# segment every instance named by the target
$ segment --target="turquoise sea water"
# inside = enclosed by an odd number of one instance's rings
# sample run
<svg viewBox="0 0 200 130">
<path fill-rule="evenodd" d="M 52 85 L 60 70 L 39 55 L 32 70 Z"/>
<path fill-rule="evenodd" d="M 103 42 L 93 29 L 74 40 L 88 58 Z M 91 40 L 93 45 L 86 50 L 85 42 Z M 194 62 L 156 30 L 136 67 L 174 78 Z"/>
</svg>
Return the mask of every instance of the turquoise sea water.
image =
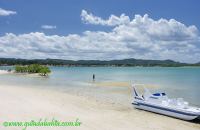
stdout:
<svg viewBox="0 0 200 130">
<path fill-rule="evenodd" d="M 89 92 L 93 93 L 93 96 L 97 97 L 102 95 L 108 99 L 113 97 L 113 99 L 117 97 L 118 101 L 122 99 L 123 103 L 126 99 L 131 97 L 131 95 L 125 95 L 128 93 L 120 94 L 116 93 L 111 96 L 108 92 L 117 90 L 126 92 L 127 88 L 119 87 L 114 88 L 112 87 L 95 87 L 91 85 L 92 79 L 92 75 L 95 74 L 96 78 L 96 82 L 119 82 L 138 83 L 147 84 L 151 85 L 158 86 L 157 90 L 166 92 L 170 97 L 182 97 L 191 103 L 195 105 L 200 106 L 200 67 L 51 67 L 52 73 L 48 78 L 42 77 L 26 76 L 22 75 L 10 74 L 0 74 L 0 85 L 7 85 L 30 86 L 40 87 L 41 86 L 47 88 L 55 88 L 59 90 L 68 91 L 74 91 L 78 90 L 79 93 L 84 93 L 89 94 Z M 0 69 L 5 69 L 9 67 L 2 67 L 1 65 Z"/>
</svg>

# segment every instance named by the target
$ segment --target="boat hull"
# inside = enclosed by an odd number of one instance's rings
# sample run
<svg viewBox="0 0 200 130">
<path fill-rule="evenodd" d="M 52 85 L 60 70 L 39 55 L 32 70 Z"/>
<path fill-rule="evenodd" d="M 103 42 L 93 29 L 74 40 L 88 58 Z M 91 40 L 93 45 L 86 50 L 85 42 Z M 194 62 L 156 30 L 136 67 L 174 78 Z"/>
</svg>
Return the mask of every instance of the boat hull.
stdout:
<svg viewBox="0 0 200 130">
<path fill-rule="evenodd" d="M 134 102 L 133 104 L 135 108 L 144 110 L 160 114 L 169 116 L 185 120 L 192 120 L 198 118 L 199 115 L 192 113 L 184 112 L 176 110 L 168 109 L 163 107 L 151 105 L 143 103 Z"/>
</svg>

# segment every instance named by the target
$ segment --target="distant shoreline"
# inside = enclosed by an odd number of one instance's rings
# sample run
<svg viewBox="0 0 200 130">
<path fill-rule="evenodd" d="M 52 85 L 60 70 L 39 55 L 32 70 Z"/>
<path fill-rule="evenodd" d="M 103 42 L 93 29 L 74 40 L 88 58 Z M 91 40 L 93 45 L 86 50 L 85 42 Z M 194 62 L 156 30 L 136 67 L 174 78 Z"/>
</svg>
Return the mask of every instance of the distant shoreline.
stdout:
<svg viewBox="0 0 200 130">
<path fill-rule="evenodd" d="M 78 61 L 72 60 L 54 59 L 25 59 L 7 58 L 0 58 L 0 66 L 20 65 L 25 65 L 36 64 L 52 66 L 57 66 L 78 67 L 175 67 L 196 66 L 200 67 L 200 62 L 196 63 L 183 63 L 171 60 L 152 60 L 136 59 L 130 58 L 132 59 L 113 60 L 76 60 Z"/>
<path fill-rule="evenodd" d="M 48 65 L 48 64 L 45 66 L 59 67 L 138 67 L 138 68 L 142 67 L 140 68 L 145 67 L 164 67 L 162 68 L 169 67 L 173 67 L 171 68 L 175 67 L 180 68 L 182 67 L 183 68 L 194 67 L 198 67 L 196 68 L 200 67 L 200 65 L 195 65 L 181 66 L 133 66 L 135 65 L 131 66 L 127 65 L 128 66 L 124 65 Z M 2 64 L 4 65 L 1 64 L 0 66 L 16 66 L 14 65 L 10 65 Z"/>
</svg>

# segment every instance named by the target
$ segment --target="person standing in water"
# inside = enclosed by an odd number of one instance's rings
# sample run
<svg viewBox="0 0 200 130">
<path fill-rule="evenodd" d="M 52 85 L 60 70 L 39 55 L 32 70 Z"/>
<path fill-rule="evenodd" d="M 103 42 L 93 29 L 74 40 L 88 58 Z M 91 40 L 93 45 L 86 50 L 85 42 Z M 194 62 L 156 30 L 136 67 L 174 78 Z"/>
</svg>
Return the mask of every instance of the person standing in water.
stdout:
<svg viewBox="0 0 200 130">
<path fill-rule="evenodd" d="M 95 81 L 95 74 L 93 74 L 93 81 Z"/>
</svg>

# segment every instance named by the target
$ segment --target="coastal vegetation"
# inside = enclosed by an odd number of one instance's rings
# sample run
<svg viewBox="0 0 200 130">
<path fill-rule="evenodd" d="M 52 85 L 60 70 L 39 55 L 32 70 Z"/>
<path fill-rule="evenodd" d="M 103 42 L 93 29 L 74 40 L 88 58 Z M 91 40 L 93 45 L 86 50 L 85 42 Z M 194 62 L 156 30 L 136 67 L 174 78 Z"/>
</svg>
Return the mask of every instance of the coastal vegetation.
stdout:
<svg viewBox="0 0 200 130">
<path fill-rule="evenodd" d="M 76 60 L 78 61 L 71 60 L 53 59 L 24 59 L 6 58 L 0 58 L 0 65 L 27 65 L 36 64 L 43 65 L 62 66 L 137 66 L 150 67 L 155 66 L 168 67 L 172 67 L 191 66 L 200 66 L 200 63 L 192 64 L 186 63 L 182 63 L 171 60 L 150 60 L 136 59 L 130 58 L 132 59 L 114 60 Z"/>
<path fill-rule="evenodd" d="M 16 65 L 15 68 L 15 72 L 18 73 L 37 73 L 41 75 L 42 76 L 47 76 L 51 71 L 49 68 L 49 67 L 37 64 L 32 64 L 30 65 L 23 66 L 21 65 Z"/>
</svg>

